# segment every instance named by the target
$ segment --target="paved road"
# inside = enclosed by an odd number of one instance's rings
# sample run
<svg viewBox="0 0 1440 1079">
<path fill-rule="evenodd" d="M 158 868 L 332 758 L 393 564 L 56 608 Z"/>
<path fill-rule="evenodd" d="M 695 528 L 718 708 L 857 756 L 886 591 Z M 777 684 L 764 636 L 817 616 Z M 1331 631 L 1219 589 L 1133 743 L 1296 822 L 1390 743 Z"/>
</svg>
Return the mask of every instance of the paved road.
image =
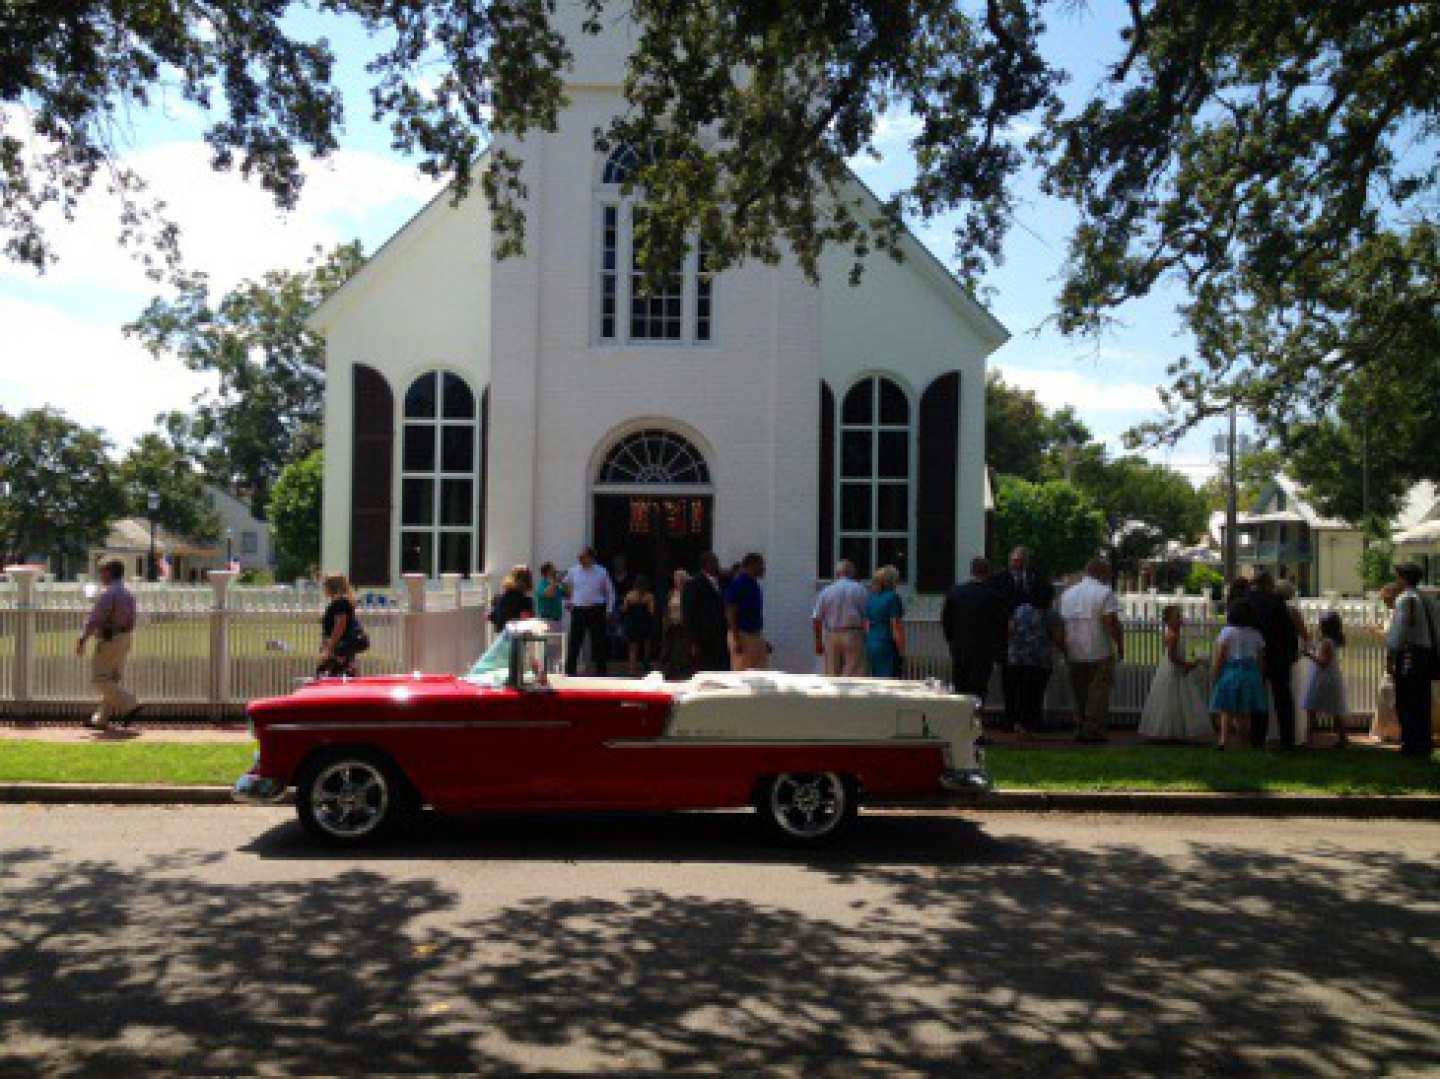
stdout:
<svg viewBox="0 0 1440 1079">
<path fill-rule="evenodd" d="M 757 843 L 746 818 L 725 813 L 682 817 L 436 822 L 407 844 L 371 854 L 335 856 L 306 845 L 287 810 L 0 807 L 0 1076 L 128 1075 L 145 1073 L 586 1072 L 854 1075 L 877 1074 L 1434 1074 L 1440 1052 L 1440 824 L 1007 815 L 887 815 L 864 818 L 852 841 L 827 853 L 788 854 Z"/>
</svg>

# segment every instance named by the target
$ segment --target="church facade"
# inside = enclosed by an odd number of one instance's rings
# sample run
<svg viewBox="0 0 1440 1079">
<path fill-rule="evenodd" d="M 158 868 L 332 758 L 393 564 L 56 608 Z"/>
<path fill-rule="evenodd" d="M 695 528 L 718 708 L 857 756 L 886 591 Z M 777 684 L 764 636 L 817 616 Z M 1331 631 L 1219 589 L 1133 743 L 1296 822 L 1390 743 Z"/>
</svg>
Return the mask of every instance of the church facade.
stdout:
<svg viewBox="0 0 1440 1079">
<path fill-rule="evenodd" d="M 623 27 L 580 41 L 560 129 L 510 147 L 525 162 L 526 254 L 498 261 L 491 256 L 489 211 L 478 191 L 457 205 L 444 193 L 412 219 L 310 321 L 326 340 L 324 566 L 364 584 L 390 583 L 406 572 L 500 575 L 515 563 L 568 565 L 582 543 L 662 582 L 712 548 L 727 565 L 752 549 L 767 556 L 766 627 L 779 667 L 809 669 L 809 616 L 816 584 L 843 555 L 866 571 L 893 563 L 913 591 L 941 591 L 984 546 L 984 382 L 986 357 L 1009 335 L 915 239 L 906 237 L 904 261 L 874 255 L 858 287 L 848 284 L 849 254 L 827 254 L 820 285 L 811 285 L 794 263 L 742 265 L 713 275 L 695 250 L 660 294 L 644 293 L 629 244 L 638 198 L 620 193 L 634 151 L 595 152 L 592 133 L 622 106 L 619 87 L 628 42 Z"/>
</svg>

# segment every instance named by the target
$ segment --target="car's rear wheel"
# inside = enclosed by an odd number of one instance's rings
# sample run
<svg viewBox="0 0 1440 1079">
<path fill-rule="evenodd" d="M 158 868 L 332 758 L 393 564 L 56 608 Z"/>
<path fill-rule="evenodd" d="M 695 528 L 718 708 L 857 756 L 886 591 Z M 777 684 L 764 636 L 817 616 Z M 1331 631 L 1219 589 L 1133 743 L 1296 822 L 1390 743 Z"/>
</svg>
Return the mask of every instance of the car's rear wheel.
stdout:
<svg viewBox="0 0 1440 1079">
<path fill-rule="evenodd" d="M 757 811 L 769 830 L 784 841 L 796 844 L 818 844 L 832 841 L 848 829 L 856 817 L 857 807 L 854 786 L 845 777 L 833 772 L 781 773 L 762 783 L 756 802 Z"/>
<path fill-rule="evenodd" d="M 380 754 L 358 749 L 330 751 L 308 763 L 297 785 L 297 813 L 301 824 L 310 835 L 333 845 L 358 846 L 392 836 L 413 818 L 419 804 L 405 778 L 394 764 Z"/>
</svg>

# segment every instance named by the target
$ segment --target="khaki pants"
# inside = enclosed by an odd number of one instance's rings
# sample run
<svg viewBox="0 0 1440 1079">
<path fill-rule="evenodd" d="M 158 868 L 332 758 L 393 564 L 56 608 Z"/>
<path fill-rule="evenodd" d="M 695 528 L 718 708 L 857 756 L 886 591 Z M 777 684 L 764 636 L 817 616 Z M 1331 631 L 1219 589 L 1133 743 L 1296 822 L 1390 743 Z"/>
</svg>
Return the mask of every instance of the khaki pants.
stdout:
<svg viewBox="0 0 1440 1079">
<path fill-rule="evenodd" d="M 730 636 L 731 668 L 736 671 L 763 669 L 768 666 L 769 654 L 764 637 L 759 633 L 736 632 Z"/>
<path fill-rule="evenodd" d="M 100 698 L 99 707 L 94 716 L 97 721 L 104 722 L 133 711 L 138 703 L 136 697 L 121 685 L 125 663 L 131 647 L 132 633 L 117 633 L 109 641 L 97 640 L 92 659 L 92 682 Z"/>
<path fill-rule="evenodd" d="M 832 677 L 862 677 L 865 673 L 864 631 L 859 629 L 826 631 L 824 640 L 825 675 Z"/>
<path fill-rule="evenodd" d="M 1077 723 L 1077 736 L 1082 738 L 1105 737 L 1107 732 L 1108 710 L 1114 675 L 1114 659 L 1111 657 L 1100 661 L 1090 662 L 1067 661 L 1067 670 L 1074 698 Z"/>
</svg>

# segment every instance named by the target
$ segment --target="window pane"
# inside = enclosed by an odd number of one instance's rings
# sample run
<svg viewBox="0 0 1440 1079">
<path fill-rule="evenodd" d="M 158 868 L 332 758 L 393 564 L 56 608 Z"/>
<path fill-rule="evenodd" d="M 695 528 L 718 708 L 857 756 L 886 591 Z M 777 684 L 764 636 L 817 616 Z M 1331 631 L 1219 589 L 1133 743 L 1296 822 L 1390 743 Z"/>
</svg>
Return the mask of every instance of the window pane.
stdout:
<svg viewBox="0 0 1440 1079">
<path fill-rule="evenodd" d="M 864 580 L 872 573 L 871 552 L 871 540 L 867 537 L 840 537 L 840 554 L 841 558 L 850 560 L 855 566 L 858 579 Z"/>
<path fill-rule="evenodd" d="M 873 379 L 867 378 L 853 387 L 845 396 L 843 407 L 842 423 L 848 425 L 854 424 L 867 425 L 873 422 Z"/>
<path fill-rule="evenodd" d="M 844 431 L 842 437 L 842 476 L 868 478 L 872 475 L 872 432 L 864 431 Z"/>
<path fill-rule="evenodd" d="M 441 470 L 445 472 L 457 472 L 470 473 L 474 471 L 474 429 L 469 426 L 446 425 L 442 428 L 441 443 Z"/>
<path fill-rule="evenodd" d="M 908 531 L 908 484 L 901 484 L 886 483 L 878 485 L 878 529 L 882 531 Z"/>
<path fill-rule="evenodd" d="M 878 474 L 883 477 L 909 478 L 909 461 L 908 457 L 909 441 L 909 431 L 881 431 L 879 435 L 879 449 Z"/>
<path fill-rule="evenodd" d="M 870 484 L 847 484 L 841 486 L 841 529 L 845 531 L 868 531 L 871 527 L 871 516 L 872 488 Z"/>
<path fill-rule="evenodd" d="M 429 479 L 415 479 L 407 478 L 402 481 L 402 525 L 428 525 L 433 523 L 434 496 L 434 481 Z"/>
<path fill-rule="evenodd" d="M 443 384 L 443 414 L 446 418 L 459 419 L 473 418 L 475 414 L 475 403 L 473 394 L 466 382 L 455 374 L 445 373 Z"/>
<path fill-rule="evenodd" d="M 896 537 L 879 537 L 876 541 L 876 557 L 878 565 L 892 565 L 899 569 L 901 580 L 909 580 L 908 561 L 908 539 Z"/>
<path fill-rule="evenodd" d="M 435 468 L 435 430 L 433 424 L 405 425 L 404 436 L 403 470 L 409 472 L 433 472 Z"/>
<path fill-rule="evenodd" d="M 470 573 L 470 551 L 471 537 L 468 532 L 459 533 L 448 532 L 440 534 L 440 572 Z"/>
<path fill-rule="evenodd" d="M 474 505 L 473 484 L 472 480 L 453 480 L 447 479 L 441 481 L 441 493 L 440 524 L 445 525 L 469 525 L 472 521 L 472 509 Z"/>
<path fill-rule="evenodd" d="M 407 390 L 405 402 L 405 413 L 407 417 L 423 418 L 434 417 L 436 412 L 437 376 L 434 372 L 417 378 Z"/>
<path fill-rule="evenodd" d="M 903 390 L 895 383 L 887 379 L 879 379 L 880 397 L 880 424 L 909 424 L 909 405 Z"/>
<path fill-rule="evenodd" d="M 429 576 L 433 575 L 432 550 L 432 534 L 428 532 L 401 532 L 401 573 L 419 573 Z"/>
</svg>

